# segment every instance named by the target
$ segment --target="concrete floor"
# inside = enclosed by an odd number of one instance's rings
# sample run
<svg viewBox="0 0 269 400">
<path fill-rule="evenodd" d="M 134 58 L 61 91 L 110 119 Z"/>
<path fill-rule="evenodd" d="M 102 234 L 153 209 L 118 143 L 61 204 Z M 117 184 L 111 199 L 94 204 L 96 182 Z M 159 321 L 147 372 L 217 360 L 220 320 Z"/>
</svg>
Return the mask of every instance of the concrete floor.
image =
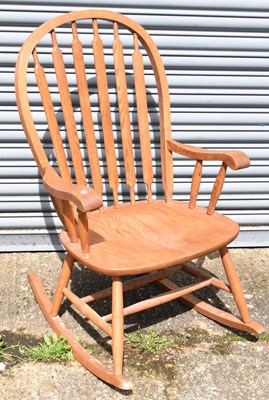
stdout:
<svg viewBox="0 0 269 400">
<path fill-rule="evenodd" d="M 187 308 L 178 301 L 129 317 L 126 321 L 128 332 L 139 326 L 143 330 L 151 329 L 180 341 L 181 345 L 173 346 L 155 355 L 151 355 L 133 350 L 127 346 L 125 360 L 125 370 L 132 379 L 134 386 L 133 392 L 123 392 L 115 389 L 100 381 L 76 362 L 62 364 L 58 363 L 23 363 L 4 369 L 0 376 L 0 398 L 4 400 L 11 399 L 41 399 L 66 400 L 71 398 L 75 400 L 98 399 L 184 399 L 188 400 L 207 399 L 254 399 L 269 399 L 269 341 L 262 339 L 258 341 L 250 338 L 242 341 L 238 333 L 225 328 Z M 44 332 L 51 332 L 34 299 L 27 280 L 27 273 L 35 272 L 39 275 L 48 293 L 52 295 L 61 265 L 62 253 L 1 253 L 0 258 L 1 265 L 0 280 L 0 332 L 8 331 L 18 335 L 41 338 Z M 259 321 L 265 328 L 269 328 L 268 296 L 269 282 L 268 274 L 269 260 L 269 248 L 258 249 L 232 249 L 231 253 L 237 268 L 248 303 L 252 319 Z M 95 290 L 104 285 L 109 285 L 109 279 L 94 274 L 90 271 L 80 271 L 78 267 L 74 272 L 72 287 L 80 293 L 88 293 L 93 286 Z M 87 326 L 84 321 L 77 319 L 80 323 L 75 322 L 68 308 L 62 316 L 73 332 L 84 340 L 98 352 L 101 358 L 107 359 L 109 354 L 88 335 L 84 327 L 98 339 L 100 335 Z M 215 303 L 234 311 L 233 303 L 229 294 L 206 288 L 201 295 Z M 196 262 L 219 277 L 223 277 L 223 270 L 215 253 Z M 136 296 L 143 298 L 146 290 L 141 289 L 132 294 L 127 294 L 126 302 L 131 301 Z M 158 289 L 152 287 L 149 294 L 154 295 Z"/>
</svg>

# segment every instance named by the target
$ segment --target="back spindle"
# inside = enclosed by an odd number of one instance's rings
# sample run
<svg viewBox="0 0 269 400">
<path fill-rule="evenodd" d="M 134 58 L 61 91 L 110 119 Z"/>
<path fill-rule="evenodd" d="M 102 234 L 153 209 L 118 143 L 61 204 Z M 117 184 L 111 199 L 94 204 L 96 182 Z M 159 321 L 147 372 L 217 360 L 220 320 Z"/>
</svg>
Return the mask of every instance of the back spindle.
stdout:
<svg viewBox="0 0 269 400">
<path fill-rule="evenodd" d="M 33 52 L 34 66 L 34 70 L 43 106 L 47 120 L 50 135 L 53 145 L 61 176 L 70 183 L 72 181 L 63 145 L 57 120 L 55 113 L 54 108 L 49 89 L 44 69 L 40 63 L 36 49 L 35 48 Z"/>
<path fill-rule="evenodd" d="M 219 172 L 217 176 L 213 187 L 211 196 L 210 201 L 207 212 L 208 215 L 212 215 L 214 213 L 215 209 L 217 203 L 222 190 L 226 174 L 227 166 L 225 163 L 223 163 L 220 168 Z"/>
<path fill-rule="evenodd" d="M 191 209 L 195 208 L 200 186 L 202 174 L 202 160 L 197 160 L 194 171 L 192 179 L 191 190 L 189 206 Z"/>
<path fill-rule="evenodd" d="M 58 46 L 55 30 L 51 31 L 51 36 L 53 48 L 52 54 L 56 76 L 58 84 L 59 91 L 62 107 L 65 123 L 72 159 L 73 164 L 77 183 L 85 185 L 86 181 L 79 141 L 77 133 L 76 124 L 71 99 L 65 68 L 62 52 Z"/>
<path fill-rule="evenodd" d="M 142 159 L 143 179 L 147 187 L 148 197 L 148 202 L 152 204 L 152 190 L 153 176 L 152 159 L 150 138 L 150 134 L 148 116 L 148 111 L 146 91 L 146 87 L 144 75 L 144 70 L 143 57 L 139 49 L 138 38 L 136 33 L 133 34 L 134 46 L 134 50 L 132 58 L 133 62 L 134 77 L 135 85 L 138 122 L 140 142 Z"/>
<path fill-rule="evenodd" d="M 115 207 L 117 208 L 119 203 L 118 198 L 118 191 L 119 183 L 114 139 L 113 134 L 108 87 L 103 46 L 102 40 L 99 35 L 97 20 L 93 18 L 93 29 L 94 35 L 93 42 L 93 50 L 95 67 L 96 73 L 99 102 L 102 124 L 102 128 L 104 137 L 104 141 L 108 173 L 109 184 L 112 189 Z"/>
<path fill-rule="evenodd" d="M 72 27 L 73 38 L 72 49 L 77 83 L 83 124 L 83 128 L 85 137 L 93 185 L 94 188 L 101 197 L 102 195 L 103 186 L 102 183 L 102 179 L 99 160 L 95 135 L 94 126 L 92 116 L 88 86 L 85 68 L 83 52 L 82 45 L 78 37 L 76 23 L 73 21 L 71 25 Z"/>
<path fill-rule="evenodd" d="M 128 103 L 127 85 L 124 60 L 123 47 L 122 43 L 119 36 L 118 28 L 118 24 L 114 21 L 114 35 L 113 48 L 115 72 L 116 83 L 120 121 L 121 133 L 125 168 L 126 182 L 130 190 L 130 194 L 131 204 L 135 205 L 135 199 L 134 188 L 136 181 L 135 172 L 133 151 L 130 119 Z"/>
</svg>

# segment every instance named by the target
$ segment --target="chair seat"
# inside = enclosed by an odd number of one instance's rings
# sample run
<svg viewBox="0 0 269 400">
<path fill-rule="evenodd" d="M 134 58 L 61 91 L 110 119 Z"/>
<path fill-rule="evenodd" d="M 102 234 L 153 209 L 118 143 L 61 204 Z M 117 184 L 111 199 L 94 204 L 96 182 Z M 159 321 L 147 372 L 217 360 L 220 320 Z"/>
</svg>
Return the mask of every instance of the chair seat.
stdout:
<svg viewBox="0 0 269 400">
<path fill-rule="evenodd" d="M 113 275 L 137 274 L 149 272 L 171 266 L 202 256 L 218 249 L 231 242 L 239 234 L 239 226 L 233 221 L 222 215 L 215 213 L 211 216 L 207 215 L 205 208 L 197 206 L 193 209 L 189 208 L 187 203 L 175 201 L 168 203 L 158 200 L 150 204 L 144 201 L 138 202 L 134 206 L 129 203 L 122 204 L 117 209 L 112 206 L 90 214 L 89 225 L 90 252 L 88 256 L 82 254 L 79 243 L 75 244 L 71 243 L 66 231 L 61 231 L 61 240 L 66 249 L 77 259 L 98 272 Z"/>
</svg>

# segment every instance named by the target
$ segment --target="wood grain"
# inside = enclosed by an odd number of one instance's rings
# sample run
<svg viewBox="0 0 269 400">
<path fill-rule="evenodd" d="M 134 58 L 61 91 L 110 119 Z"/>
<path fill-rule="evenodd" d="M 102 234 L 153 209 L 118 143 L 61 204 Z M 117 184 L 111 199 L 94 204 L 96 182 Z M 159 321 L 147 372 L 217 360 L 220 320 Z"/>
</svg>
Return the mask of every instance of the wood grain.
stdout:
<svg viewBox="0 0 269 400">
<path fill-rule="evenodd" d="M 51 34 L 53 49 L 52 54 L 58 85 L 64 117 L 66 128 L 72 159 L 74 169 L 77 183 L 84 185 L 86 184 L 86 179 L 84 170 L 82 157 L 80 149 L 80 144 L 78 138 L 72 103 L 67 79 L 65 69 L 62 53 L 58 45 L 54 29 Z"/>
<path fill-rule="evenodd" d="M 222 161 L 228 166 L 232 169 L 235 170 L 249 167 L 250 163 L 249 159 L 246 154 L 240 151 L 234 151 L 236 150 L 228 151 L 219 151 L 209 150 L 193 146 L 188 145 L 172 140 L 167 140 L 166 144 L 169 150 L 187 157 L 199 160 L 215 160 Z"/>
<path fill-rule="evenodd" d="M 228 280 L 230 285 L 231 291 L 234 297 L 234 299 L 238 307 L 242 320 L 246 324 L 250 322 L 250 316 L 248 311 L 246 302 L 237 272 L 236 271 L 232 260 L 229 252 L 226 246 L 220 249 L 220 254 L 225 271 Z"/>
<path fill-rule="evenodd" d="M 209 216 L 213 214 L 223 187 L 226 174 L 227 166 L 227 165 L 223 163 L 221 166 L 221 167 L 217 176 L 213 187 L 211 196 L 207 212 Z"/>
<path fill-rule="evenodd" d="M 180 297 L 179 299 L 181 302 L 190 307 L 201 314 L 217 322 L 235 329 L 243 331 L 254 334 L 259 334 L 265 332 L 265 329 L 258 323 L 254 321 L 250 321 L 249 323 L 245 323 L 239 318 L 227 311 L 220 310 L 220 309 L 204 301 L 197 297 L 192 294 L 188 294 Z M 169 290 L 175 290 L 178 286 L 173 282 L 167 278 L 165 278 L 160 282 L 160 286 Z"/>
<path fill-rule="evenodd" d="M 118 276 L 113 277 L 112 286 L 112 346 L 114 369 L 114 374 L 117 376 L 121 376 L 123 367 L 124 335 L 124 325 L 123 302 L 123 293 L 122 278 Z"/>
<path fill-rule="evenodd" d="M 201 160 L 197 160 L 194 171 L 192 179 L 191 189 L 189 206 L 191 209 L 195 208 L 200 186 L 202 175 L 202 162 Z"/>
<path fill-rule="evenodd" d="M 249 166 L 249 158 L 240 151 L 212 151 L 182 144 L 171 139 L 171 121 L 169 95 L 166 75 L 157 47 L 144 29 L 138 24 L 123 15 L 103 10 L 87 10 L 67 13 L 43 24 L 32 34 L 22 47 L 16 66 L 15 82 L 18 107 L 23 127 L 40 171 L 45 187 L 50 194 L 65 228 L 60 234 L 61 242 L 67 251 L 52 306 L 38 277 L 32 274 L 29 278 L 35 296 L 45 317 L 54 331 L 67 339 L 77 360 L 101 379 L 124 390 L 130 390 L 132 386 L 130 380 L 122 375 L 124 342 L 124 316 L 141 311 L 177 298 L 204 315 L 228 326 L 253 333 L 261 333 L 265 329 L 256 322 L 250 320 L 243 292 L 231 258 L 226 246 L 238 235 L 239 226 L 228 218 L 215 212 L 215 207 L 223 186 L 227 165 L 234 170 Z M 102 208 L 102 177 L 98 156 L 86 70 L 90 69 L 85 64 L 82 45 L 77 30 L 77 22 L 86 19 L 88 28 L 92 19 L 93 37 L 92 44 L 103 133 L 109 184 L 113 192 L 114 206 Z M 112 346 L 114 370 L 110 370 L 94 357 L 86 352 L 65 327 L 58 314 L 64 295 L 68 298 L 82 314 L 112 338 Z M 123 150 L 126 181 L 130 189 L 131 202 L 121 205 L 118 198 L 119 180 L 111 114 L 111 109 L 103 43 L 99 34 L 98 19 L 109 21 L 105 29 L 111 28 L 113 45 L 109 52 L 113 53 Z M 136 201 L 135 196 L 135 167 L 128 101 L 128 92 L 123 47 L 118 28 L 123 25 L 129 31 L 134 43 L 134 50 L 132 55 L 140 140 L 143 175 L 143 180 L 147 187 L 149 201 Z M 154 72 L 158 94 L 162 181 L 165 200 L 152 200 L 153 172 L 143 56 L 148 56 Z M 79 141 L 63 56 L 57 42 L 56 33 L 63 27 L 72 30 L 72 48 L 83 126 L 94 189 L 87 187 L 82 155 L 84 144 Z M 72 182 L 52 99 L 44 69 L 39 62 L 36 47 L 46 34 L 51 36 L 53 49 L 52 55 L 76 181 Z M 60 177 L 50 164 L 33 121 L 27 91 L 28 64 L 33 54 L 36 78 L 60 170 Z M 112 277 L 112 287 L 80 298 L 67 287 L 75 261 L 80 262 L 94 271 Z M 197 160 L 192 182 L 190 203 L 173 201 L 173 152 Z M 231 293 L 242 319 L 204 302 L 190 293 L 209 285 Z M 196 205 L 202 173 L 203 160 L 217 160 L 223 163 L 216 179 L 208 209 Z M 168 292 L 124 308 L 123 292 L 151 282 L 156 282 Z M 207 255 L 215 250 L 219 251 L 229 285 L 207 272 L 190 264 L 190 260 Z M 101 299 L 112 295 L 112 313 L 102 317 L 86 303 Z M 177 272 L 190 274 L 196 282 L 184 287 L 179 287 L 166 277 Z M 122 278 L 126 275 L 135 277 L 123 283 Z M 106 322 L 112 320 L 112 327 Z"/>
<path fill-rule="evenodd" d="M 71 244 L 67 234 L 62 231 L 61 236 L 62 242 L 69 252 L 83 263 L 98 272 L 111 275 L 131 275 L 149 272 L 179 264 L 209 253 L 222 247 L 236 237 L 239 231 L 238 225 L 225 216 L 215 213 L 211 216 L 208 215 L 206 209 L 198 206 L 194 209 L 190 209 L 187 203 L 173 201 L 167 204 L 163 201 L 155 201 L 151 204 L 144 202 L 136 202 L 135 208 L 129 204 L 120 205 L 118 209 L 111 207 L 105 208 L 102 213 L 92 212 L 90 218 L 89 231 L 90 249 L 90 257 L 86 259 L 82 255 L 79 244 Z"/>
<path fill-rule="evenodd" d="M 115 150 L 114 139 L 113 134 L 108 87 L 104 55 L 103 44 L 99 35 L 97 22 L 94 18 L 93 23 L 94 36 L 93 43 L 94 58 L 96 73 L 99 101 L 104 139 L 108 172 L 109 184 L 113 193 L 115 207 L 118 207 L 118 191 L 119 183 Z"/>
<path fill-rule="evenodd" d="M 53 196 L 58 199 L 69 201 L 73 202 L 82 212 L 92 211 L 100 208 L 103 204 L 102 199 L 95 190 L 87 186 L 79 185 L 67 182 L 58 175 L 52 167 L 48 164 L 46 168 L 45 173 L 43 177 L 43 183 L 49 194 Z"/>
<path fill-rule="evenodd" d="M 114 23 L 114 35 L 113 48 L 116 83 L 120 121 L 121 133 L 124 159 L 126 182 L 129 187 L 130 191 L 130 199 L 132 204 L 135 205 L 135 199 L 134 186 L 136 182 L 132 140 L 130 120 L 128 101 L 127 86 L 125 69 L 123 49 L 122 43 L 119 36 L 118 27 L 117 23 Z"/>
<path fill-rule="evenodd" d="M 136 98 L 138 121 L 139 132 L 141 151 L 143 174 L 143 180 L 147 187 L 148 197 L 149 204 L 152 202 L 152 188 L 153 178 L 152 157 L 151 152 L 150 133 L 149 128 L 147 98 L 145 80 L 144 76 L 144 72 L 143 57 L 139 49 L 137 34 L 134 32 L 134 50 L 132 58 L 133 60 L 134 78 L 135 84 Z"/>
<path fill-rule="evenodd" d="M 62 140 L 60 133 L 59 127 L 55 113 L 54 108 L 49 89 L 44 69 L 40 63 L 36 50 L 33 51 L 33 56 L 35 67 L 35 74 L 39 90 L 47 120 L 49 130 L 54 149 L 60 172 L 62 177 L 69 182 L 72 182 L 71 176 L 63 145 Z"/>
<path fill-rule="evenodd" d="M 52 305 L 51 309 L 51 313 L 52 317 L 56 317 L 58 315 L 61 304 L 63 300 L 64 295 L 63 293 L 63 289 L 66 288 L 70 280 L 75 260 L 70 254 L 67 254 L 67 255 L 63 263 L 60 275 L 58 280 Z"/>
<path fill-rule="evenodd" d="M 83 127 L 85 136 L 91 173 L 93 185 L 94 188 L 101 197 L 102 195 L 103 187 L 99 159 L 97 149 L 95 134 L 90 103 L 89 90 L 86 75 L 83 52 L 82 44 L 79 40 L 76 25 L 76 24 L 73 20 L 72 25 L 73 40 L 72 47 L 78 90 L 80 104 L 83 123 Z"/>
<path fill-rule="evenodd" d="M 53 318 L 50 312 L 52 306 L 47 294 L 38 276 L 32 273 L 28 278 L 37 301 L 46 319 L 53 330 L 60 337 L 65 337 L 69 345 L 71 346 L 73 354 L 77 361 L 81 363 L 85 368 L 104 381 L 121 389 L 126 390 L 132 390 L 132 384 L 129 378 L 125 376 L 116 376 L 113 371 L 108 368 L 85 349 L 82 346 L 76 339 L 74 335 L 67 329 L 63 321 L 59 316 Z"/>
</svg>

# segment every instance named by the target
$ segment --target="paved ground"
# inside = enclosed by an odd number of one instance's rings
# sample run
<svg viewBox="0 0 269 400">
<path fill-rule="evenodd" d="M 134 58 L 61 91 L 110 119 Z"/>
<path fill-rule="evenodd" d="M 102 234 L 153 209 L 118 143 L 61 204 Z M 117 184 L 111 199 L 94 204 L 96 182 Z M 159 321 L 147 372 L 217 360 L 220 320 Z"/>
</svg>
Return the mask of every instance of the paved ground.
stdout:
<svg viewBox="0 0 269 400">
<path fill-rule="evenodd" d="M 177 300 L 167 305 L 130 317 L 127 322 L 129 332 L 139 325 L 142 330 L 153 329 L 168 337 L 173 337 L 177 344 L 155 356 L 126 348 L 125 370 L 133 380 L 134 390 L 126 393 L 116 390 L 100 381 L 75 362 L 65 363 L 23 363 L 4 369 L 0 375 L 0 398 L 4 400 L 15 399 L 61 400 L 134 399 L 170 399 L 191 400 L 204 399 L 269 400 L 269 342 L 264 338 L 257 341 L 250 338 L 243 340 L 236 332 L 232 332 L 188 309 Z M 35 271 L 39 274 L 49 294 L 55 283 L 61 263 L 62 254 L 52 253 L 14 253 L 12 254 L 0 254 L 1 269 L 0 276 L 0 332 L 7 331 L 19 337 L 42 337 L 43 333 L 50 331 L 34 300 L 26 278 L 27 273 Z M 248 302 L 251 316 L 269 329 L 268 297 L 269 281 L 268 275 L 269 261 L 269 249 L 233 249 L 232 253 Z M 85 334 L 85 322 L 77 317 L 79 324 L 74 321 L 68 308 L 63 317 L 77 335 L 88 342 L 102 358 L 108 358 L 108 352 Z M 86 279 L 95 288 L 103 284 L 107 285 L 108 281 L 87 271 L 81 273 L 77 268 L 73 278 L 72 285 L 74 289 L 81 292 Z M 205 290 L 203 295 L 211 301 L 233 309 L 230 296 L 214 290 Z M 199 261 L 201 266 L 222 277 L 222 269 L 215 254 Z M 145 291 L 140 290 L 135 294 L 142 298 Z M 132 295 L 127 295 L 127 302 L 132 300 Z M 151 288 L 152 296 L 157 289 Z M 92 329 L 88 327 L 88 332 L 93 333 Z M 99 335 L 95 334 L 96 339 L 100 339 Z"/>
</svg>

